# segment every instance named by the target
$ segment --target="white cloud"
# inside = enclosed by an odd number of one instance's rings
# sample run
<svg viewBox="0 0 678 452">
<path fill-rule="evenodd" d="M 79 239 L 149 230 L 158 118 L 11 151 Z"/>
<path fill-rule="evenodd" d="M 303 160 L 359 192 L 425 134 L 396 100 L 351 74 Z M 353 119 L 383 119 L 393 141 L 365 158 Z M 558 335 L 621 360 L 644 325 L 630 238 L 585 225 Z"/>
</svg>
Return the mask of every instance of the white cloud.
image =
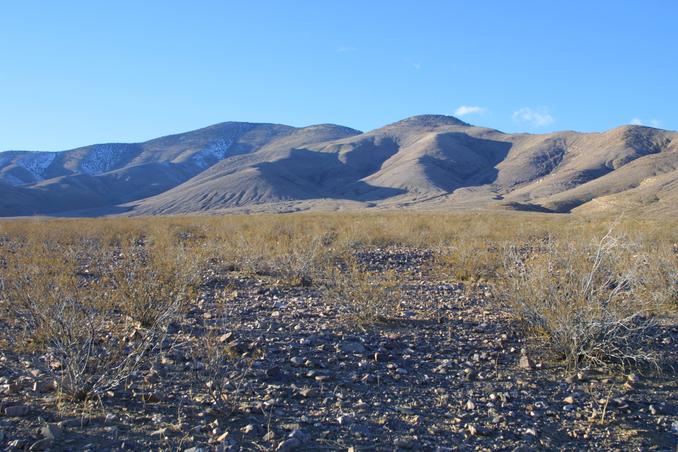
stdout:
<svg viewBox="0 0 678 452">
<path fill-rule="evenodd" d="M 414 61 L 408 58 L 409 59 L 404 59 L 404 62 L 410 66 L 417 70 L 419 70 L 422 68 L 422 64 L 420 62 Z"/>
<path fill-rule="evenodd" d="M 541 127 L 549 125 L 555 122 L 555 118 L 549 113 L 547 107 L 530 108 L 532 107 L 523 107 L 513 113 L 512 117 L 515 121 L 528 124 L 534 127 Z"/>
<path fill-rule="evenodd" d="M 462 117 L 466 115 L 473 114 L 479 114 L 481 115 L 487 113 L 488 109 L 483 107 L 477 106 L 473 106 L 461 105 L 455 110 L 454 115 L 458 117 Z"/>
<path fill-rule="evenodd" d="M 630 124 L 635 125 L 647 125 L 651 127 L 658 128 L 662 127 L 662 122 L 654 118 L 646 121 L 641 119 L 642 118 L 635 117 L 630 120 Z"/>
</svg>

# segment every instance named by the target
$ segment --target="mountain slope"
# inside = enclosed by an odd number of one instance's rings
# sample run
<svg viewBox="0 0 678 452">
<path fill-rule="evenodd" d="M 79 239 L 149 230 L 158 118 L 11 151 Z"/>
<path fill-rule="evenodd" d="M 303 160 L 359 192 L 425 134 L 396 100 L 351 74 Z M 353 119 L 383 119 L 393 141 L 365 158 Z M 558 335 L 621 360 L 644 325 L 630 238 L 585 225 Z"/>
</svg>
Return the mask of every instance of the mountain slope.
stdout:
<svg viewBox="0 0 678 452">
<path fill-rule="evenodd" d="M 135 144 L 106 144 L 89 146 L 59 153 L 35 153 L 15 151 L 0 153 L 0 182 L 23 189 L 24 193 L 32 193 L 30 202 L 20 210 L 24 212 L 51 213 L 111 206 L 148 197 L 171 189 L 227 157 L 246 154 L 293 133 L 296 129 L 289 126 L 270 124 L 257 124 L 228 122 L 186 133 L 173 135 Z M 16 215 L 15 209 L 5 208 L 0 211 L 0 215 Z M 0 195 L 11 196 L 7 187 L 0 187 Z M 359 133 L 350 129 L 342 129 L 349 133 Z"/>
<path fill-rule="evenodd" d="M 422 114 L 364 133 L 341 126 L 325 124 L 300 128 L 270 124 L 227 123 L 135 144 L 96 145 L 58 153 L 0 152 L 0 197 L 12 199 L 0 203 L 0 215 L 21 215 L 77 211 L 87 215 L 87 208 L 97 213 L 164 214 L 214 211 L 277 211 L 371 207 L 388 208 L 503 208 L 586 213 L 628 210 L 678 215 L 675 201 L 678 172 L 678 133 L 641 126 L 624 126 L 601 133 L 559 132 L 539 135 L 502 133 L 496 130 L 478 127 L 448 116 Z"/>
</svg>

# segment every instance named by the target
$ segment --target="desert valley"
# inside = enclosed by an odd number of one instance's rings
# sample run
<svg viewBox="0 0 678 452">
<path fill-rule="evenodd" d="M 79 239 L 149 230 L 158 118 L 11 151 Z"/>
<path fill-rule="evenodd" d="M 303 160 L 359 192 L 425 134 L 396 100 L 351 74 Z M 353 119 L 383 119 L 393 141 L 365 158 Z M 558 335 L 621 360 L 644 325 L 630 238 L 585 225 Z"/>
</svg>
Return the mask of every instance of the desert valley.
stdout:
<svg viewBox="0 0 678 452">
<path fill-rule="evenodd" d="M 118 0 L 111 2 L 0 1 L 0 451 L 363 452 L 678 451 L 678 1 L 434 1 Z"/>
</svg>

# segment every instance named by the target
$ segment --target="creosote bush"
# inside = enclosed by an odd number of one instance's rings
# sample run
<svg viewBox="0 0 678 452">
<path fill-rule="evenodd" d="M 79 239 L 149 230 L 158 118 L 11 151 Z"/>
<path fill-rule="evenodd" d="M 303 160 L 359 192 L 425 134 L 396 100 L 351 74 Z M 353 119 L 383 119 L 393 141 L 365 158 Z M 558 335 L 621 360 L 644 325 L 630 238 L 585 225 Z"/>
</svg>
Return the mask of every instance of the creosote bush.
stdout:
<svg viewBox="0 0 678 452">
<path fill-rule="evenodd" d="M 12 345 L 19 350 L 39 354 L 58 382 L 61 392 L 77 399 L 84 399 L 120 385 L 138 368 L 147 364 L 150 353 L 160 345 L 167 324 L 177 317 L 190 294 L 190 280 L 182 275 L 191 269 L 174 251 L 162 256 L 130 249 L 108 253 L 91 253 L 97 248 L 86 241 L 74 242 L 67 240 L 41 240 L 2 250 L 3 265 L 0 281 L 4 322 L 8 328 L 2 333 L 15 335 Z"/>
<path fill-rule="evenodd" d="M 507 284 L 506 295 L 510 311 L 519 321 L 528 336 L 554 357 L 562 360 L 571 368 L 589 365 L 601 367 L 612 366 L 657 366 L 659 357 L 645 347 L 654 334 L 657 316 L 663 314 L 670 293 L 659 293 L 656 283 L 657 257 L 644 250 L 640 243 L 610 232 L 600 240 L 582 244 L 569 241 L 549 241 L 540 252 L 527 254 L 514 247 L 507 249 L 505 266 Z"/>
<path fill-rule="evenodd" d="M 328 302 L 337 305 L 340 309 L 345 319 L 362 326 L 378 322 L 384 322 L 397 316 L 402 295 L 397 277 L 393 271 L 388 271 L 380 273 L 364 269 L 352 259 L 348 258 L 329 271 L 325 293 L 325 297 Z"/>
<path fill-rule="evenodd" d="M 135 371 L 149 366 L 164 339 L 166 324 L 179 321 L 207 286 L 227 285 L 241 278 L 264 280 L 266 284 L 309 285 L 340 310 L 347 326 L 364 327 L 398 317 L 402 299 L 400 274 L 367 270 L 357 263 L 354 255 L 365 249 L 387 247 L 440 250 L 433 278 L 497 285 L 505 282 L 509 305 L 531 338 L 540 339 L 552 353 L 575 367 L 588 364 L 633 364 L 655 359 L 641 351 L 643 340 L 649 337 L 658 314 L 675 315 L 678 310 L 677 291 L 678 223 L 672 219 L 621 220 L 616 228 L 628 241 L 610 236 L 592 246 L 591 238 L 604 235 L 608 228 L 607 220 L 536 214 L 484 213 L 364 212 L 281 215 L 251 215 L 57 220 L 39 219 L 0 221 L 0 345 L 36 357 L 57 378 L 63 391 L 81 399 L 124 384 Z M 210 386 L 215 406 L 226 400 L 225 411 L 231 408 L 240 376 L 249 364 L 209 336 L 195 354 L 205 366 L 198 374 Z M 506 265 L 501 265 L 504 248 L 509 249 Z M 217 337 L 229 329 L 224 323 Z"/>
</svg>

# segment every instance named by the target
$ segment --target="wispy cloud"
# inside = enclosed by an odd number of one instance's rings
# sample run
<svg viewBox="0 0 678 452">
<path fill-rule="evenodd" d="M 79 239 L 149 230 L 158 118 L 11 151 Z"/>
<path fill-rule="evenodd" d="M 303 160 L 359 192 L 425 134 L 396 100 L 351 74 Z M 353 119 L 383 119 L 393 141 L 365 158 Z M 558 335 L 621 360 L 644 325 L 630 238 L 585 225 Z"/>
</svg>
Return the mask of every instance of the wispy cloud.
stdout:
<svg viewBox="0 0 678 452">
<path fill-rule="evenodd" d="M 336 50 L 337 53 L 348 53 L 353 52 L 357 50 L 355 47 L 343 45 L 336 48 Z"/>
<path fill-rule="evenodd" d="M 461 105 L 455 110 L 454 115 L 458 117 L 462 117 L 466 115 L 476 114 L 481 115 L 487 113 L 488 109 L 483 107 L 477 106 L 473 106 Z"/>
<path fill-rule="evenodd" d="M 527 124 L 533 127 L 541 127 L 549 125 L 555 122 L 555 118 L 551 115 L 546 107 L 538 107 L 534 108 L 530 107 L 524 107 L 512 113 L 513 120 L 519 122 Z"/>
<path fill-rule="evenodd" d="M 417 70 L 419 70 L 422 68 L 422 64 L 419 62 L 414 61 L 410 59 L 406 59 L 403 61 L 412 67 Z"/>
<path fill-rule="evenodd" d="M 630 120 L 630 124 L 635 125 L 647 125 L 656 128 L 660 128 L 662 125 L 661 121 L 658 120 L 653 118 L 646 121 L 641 119 L 642 118 L 635 117 Z"/>
</svg>

